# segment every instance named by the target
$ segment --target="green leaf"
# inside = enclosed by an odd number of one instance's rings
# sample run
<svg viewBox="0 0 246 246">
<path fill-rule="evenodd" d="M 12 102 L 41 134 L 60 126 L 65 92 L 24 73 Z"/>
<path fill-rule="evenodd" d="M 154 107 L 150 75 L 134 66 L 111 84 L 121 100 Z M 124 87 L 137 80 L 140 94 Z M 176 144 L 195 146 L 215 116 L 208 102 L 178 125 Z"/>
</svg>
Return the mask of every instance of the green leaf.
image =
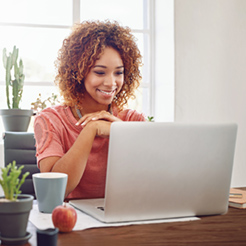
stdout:
<svg viewBox="0 0 246 246">
<path fill-rule="evenodd" d="M 0 180 L 0 185 L 2 186 L 4 193 L 6 199 L 12 200 L 16 200 L 18 195 L 21 194 L 21 190 L 20 189 L 22 185 L 25 181 L 26 177 L 31 173 L 27 172 L 22 175 L 21 181 L 19 178 L 22 172 L 22 169 L 25 167 L 22 165 L 18 167 L 17 168 L 15 160 L 13 162 L 8 164 L 5 168 L 1 168 L 2 173 L 2 177 Z"/>
</svg>

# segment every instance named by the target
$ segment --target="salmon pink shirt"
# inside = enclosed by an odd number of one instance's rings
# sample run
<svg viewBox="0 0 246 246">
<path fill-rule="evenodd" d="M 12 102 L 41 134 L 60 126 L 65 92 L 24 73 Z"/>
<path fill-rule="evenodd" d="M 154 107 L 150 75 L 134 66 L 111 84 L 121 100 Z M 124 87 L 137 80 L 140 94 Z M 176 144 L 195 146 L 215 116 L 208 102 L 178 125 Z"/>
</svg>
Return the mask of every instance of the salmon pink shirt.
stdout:
<svg viewBox="0 0 246 246">
<path fill-rule="evenodd" d="M 36 143 L 36 154 L 39 167 L 40 160 L 50 156 L 62 157 L 71 147 L 83 129 L 82 125 L 76 126 L 77 121 L 73 115 L 70 107 L 60 105 L 45 109 L 35 117 L 34 128 Z M 107 138 L 95 137 L 93 144 L 86 166 L 84 173 L 77 187 L 68 195 L 67 199 L 84 198 L 103 198 L 104 196 L 106 176 L 108 147 L 109 139 Z M 113 114 L 117 117 L 124 121 L 144 121 L 145 119 L 144 115 L 138 113 L 134 110 L 127 109 L 118 113 L 116 108 L 113 108 Z"/>
</svg>

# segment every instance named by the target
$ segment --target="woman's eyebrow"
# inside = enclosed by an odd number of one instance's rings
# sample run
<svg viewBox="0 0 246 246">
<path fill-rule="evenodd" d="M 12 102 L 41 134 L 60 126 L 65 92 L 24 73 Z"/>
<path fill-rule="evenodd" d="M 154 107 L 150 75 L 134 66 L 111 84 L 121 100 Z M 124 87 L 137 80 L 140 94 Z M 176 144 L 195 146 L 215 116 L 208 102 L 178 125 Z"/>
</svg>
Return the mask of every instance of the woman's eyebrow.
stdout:
<svg viewBox="0 0 246 246">
<path fill-rule="evenodd" d="M 95 65 L 94 68 L 96 67 L 107 68 L 106 66 L 100 65 Z"/>
<path fill-rule="evenodd" d="M 103 68 L 105 68 L 106 70 L 107 66 L 101 65 L 95 65 L 94 68 L 98 67 Z M 117 69 L 124 68 L 123 64 L 122 66 L 119 66 L 115 68 Z"/>
</svg>

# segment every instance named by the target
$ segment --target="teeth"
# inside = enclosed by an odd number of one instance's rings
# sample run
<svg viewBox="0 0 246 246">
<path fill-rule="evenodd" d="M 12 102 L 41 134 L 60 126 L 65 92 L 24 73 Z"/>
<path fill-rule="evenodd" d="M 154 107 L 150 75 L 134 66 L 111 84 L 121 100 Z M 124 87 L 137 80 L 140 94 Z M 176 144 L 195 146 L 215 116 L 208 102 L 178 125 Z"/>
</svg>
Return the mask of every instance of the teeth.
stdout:
<svg viewBox="0 0 246 246">
<path fill-rule="evenodd" d="M 107 92 L 99 89 L 99 91 L 107 95 L 110 95 L 114 93 L 116 91 L 114 90 L 110 92 Z"/>
</svg>

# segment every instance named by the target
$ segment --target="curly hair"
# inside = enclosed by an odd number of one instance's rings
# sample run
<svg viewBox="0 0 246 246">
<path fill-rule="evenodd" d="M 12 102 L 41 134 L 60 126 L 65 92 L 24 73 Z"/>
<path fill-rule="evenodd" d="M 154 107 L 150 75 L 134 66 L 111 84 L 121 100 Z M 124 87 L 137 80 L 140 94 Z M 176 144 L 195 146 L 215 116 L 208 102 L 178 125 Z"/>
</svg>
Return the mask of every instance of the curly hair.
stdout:
<svg viewBox="0 0 246 246">
<path fill-rule="evenodd" d="M 134 98 L 134 91 L 140 85 L 141 76 L 139 68 L 142 64 L 142 57 L 136 43 L 135 38 L 131 33 L 130 28 L 120 26 L 118 22 L 111 22 L 107 20 L 106 22 L 96 21 L 86 21 L 75 25 L 69 37 L 64 40 L 62 47 L 59 51 L 57 61 L 56 60 L 57 72 L 55 82 L 58 86 L 65 105 L 70 106 L 83 105 L 83 96 L 85 91 L 84 80 L 90 70 L 94 65 L 97 59 L 99 59 L 106 47 L 111 47 L 118 51 L 124 64 L 124 82 L 120 91 L 114 98 L 112 103 L 121 111 L 130 98 Z"/>
</svg>

